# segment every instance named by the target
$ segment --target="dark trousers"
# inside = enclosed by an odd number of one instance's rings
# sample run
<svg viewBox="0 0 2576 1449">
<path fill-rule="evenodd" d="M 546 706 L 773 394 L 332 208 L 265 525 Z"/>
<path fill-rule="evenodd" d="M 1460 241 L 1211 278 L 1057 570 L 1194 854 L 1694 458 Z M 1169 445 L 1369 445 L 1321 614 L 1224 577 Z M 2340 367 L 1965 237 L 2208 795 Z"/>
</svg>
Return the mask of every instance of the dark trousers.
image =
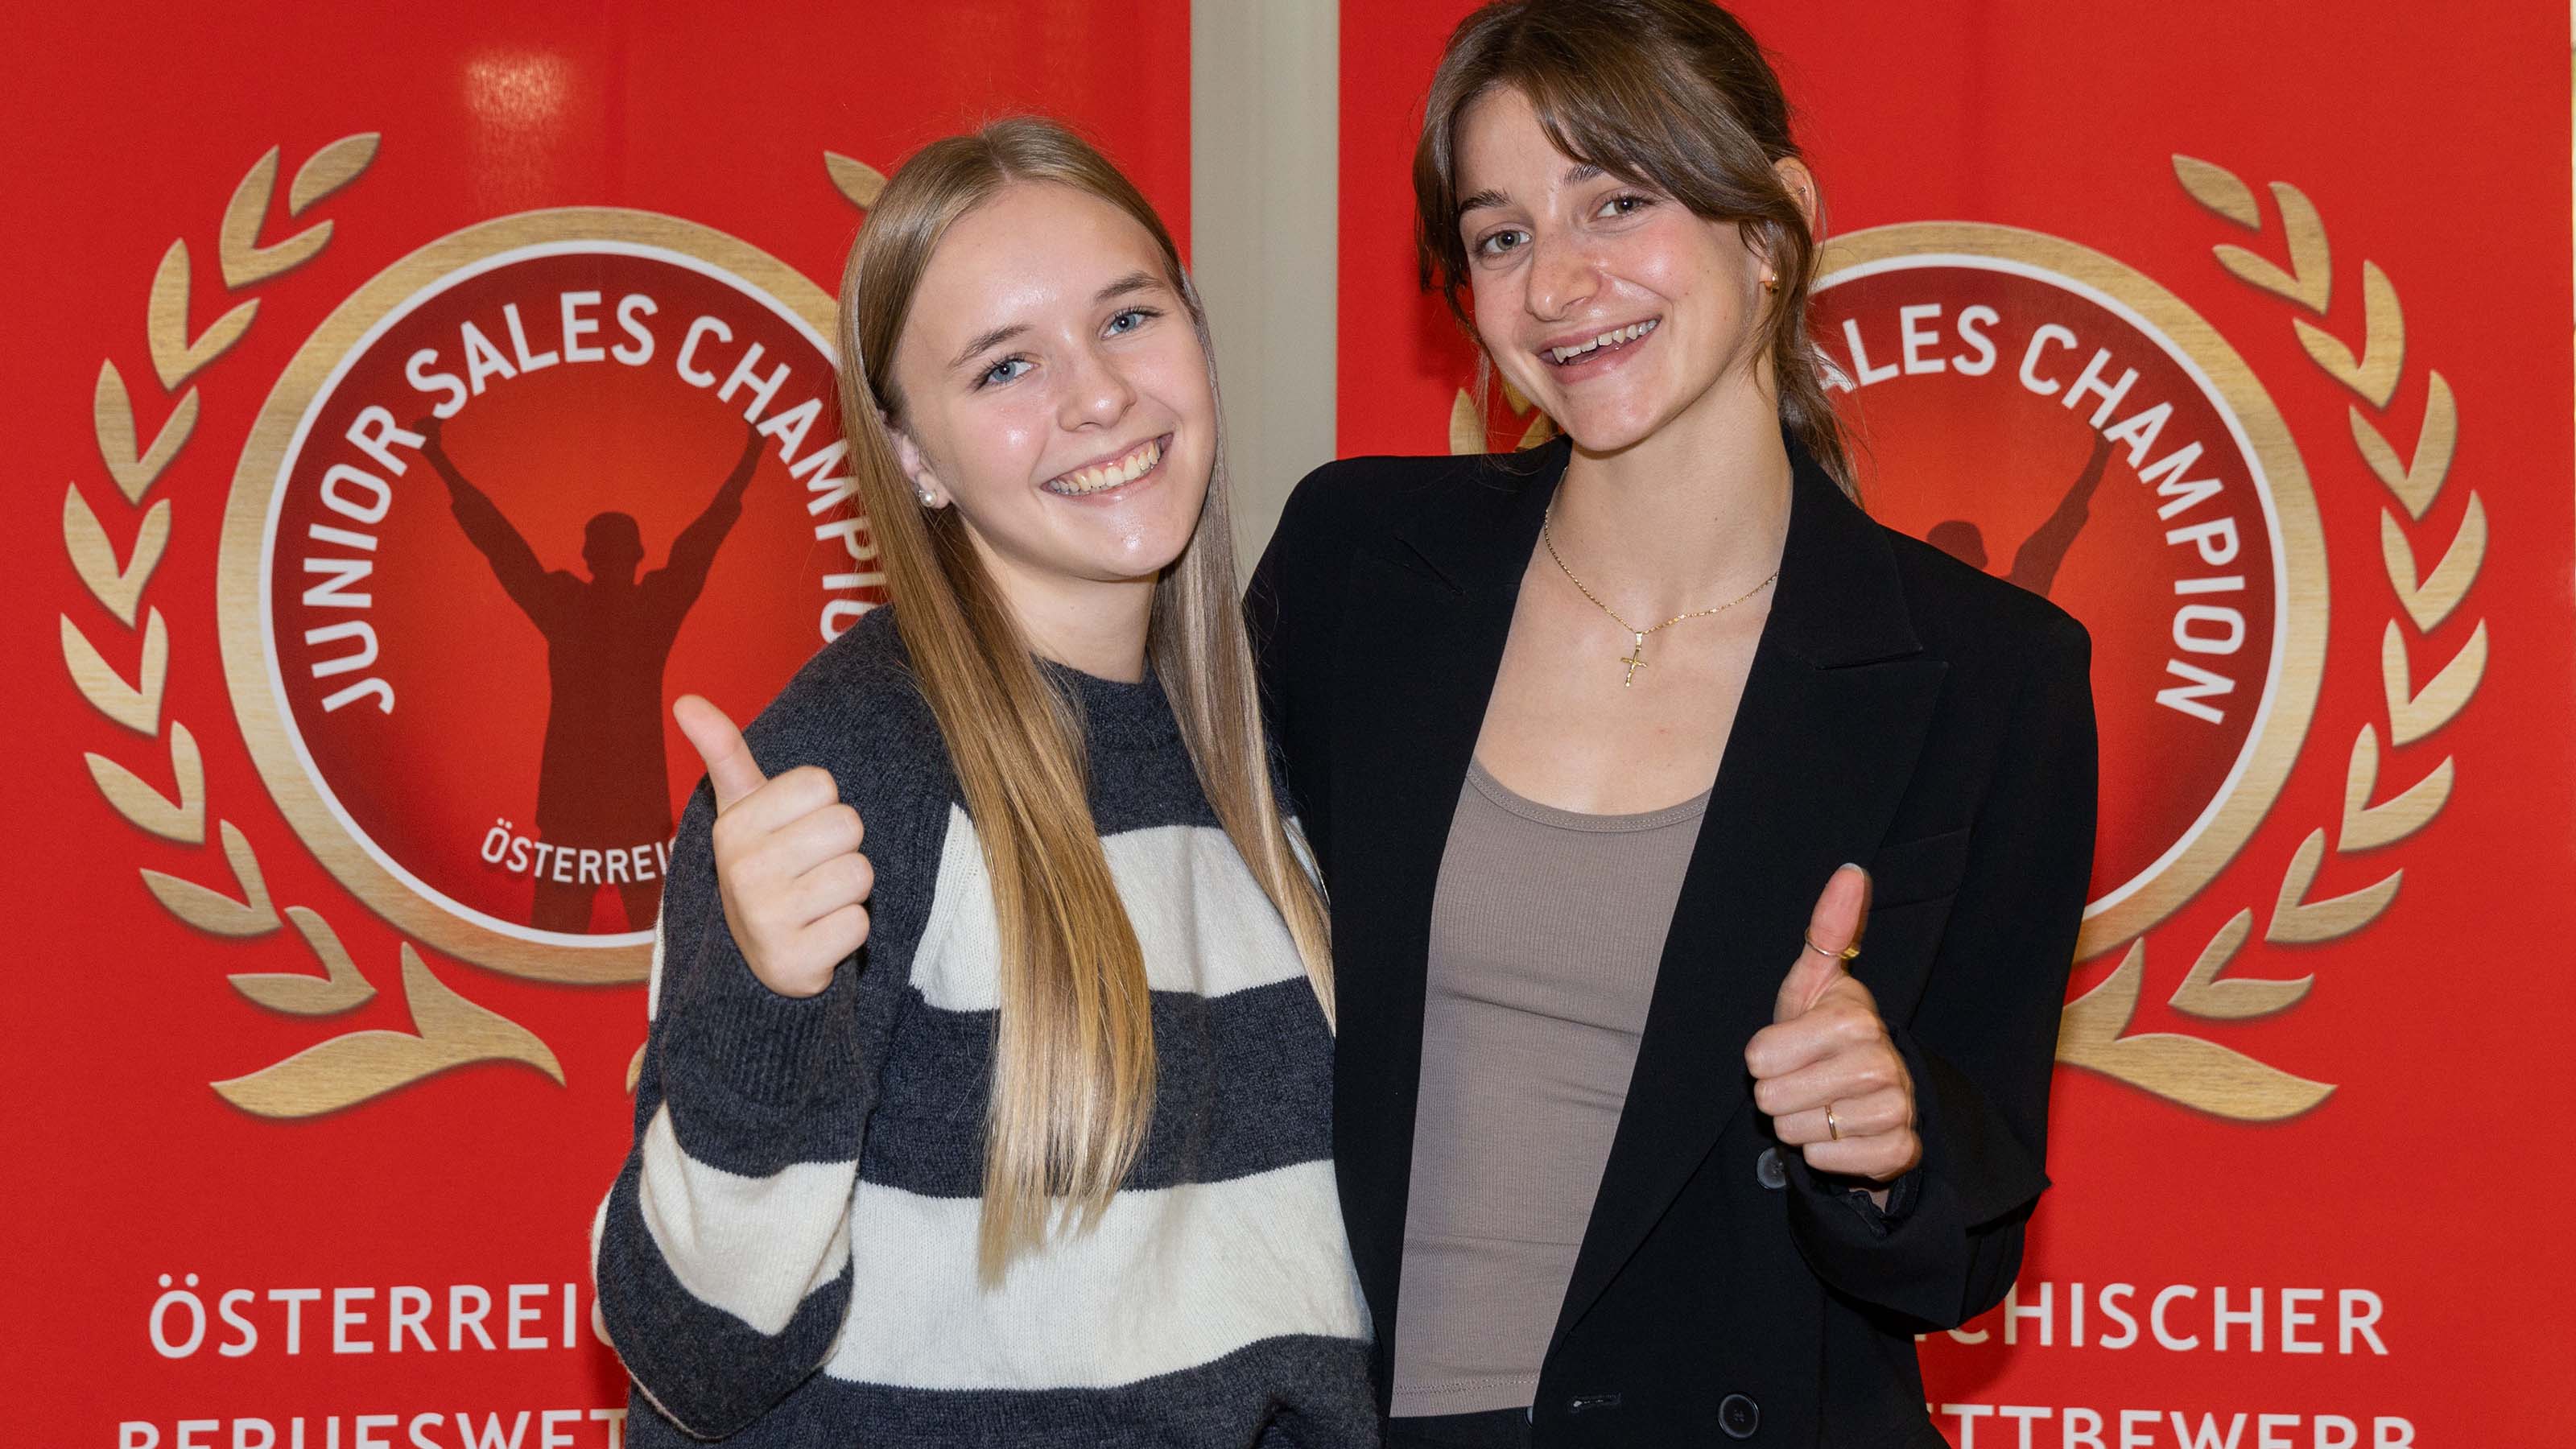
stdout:
<svg viewBox="0 0 2576 1449">
<path fill-rule="evenodd" d="M 1396 1418 L 1389 1421 L 1384 1449 L 1524 1449 L 1531 1443 L 1531 1420 L 1525 1407 L 1463 1414 Z"/>
</svg>

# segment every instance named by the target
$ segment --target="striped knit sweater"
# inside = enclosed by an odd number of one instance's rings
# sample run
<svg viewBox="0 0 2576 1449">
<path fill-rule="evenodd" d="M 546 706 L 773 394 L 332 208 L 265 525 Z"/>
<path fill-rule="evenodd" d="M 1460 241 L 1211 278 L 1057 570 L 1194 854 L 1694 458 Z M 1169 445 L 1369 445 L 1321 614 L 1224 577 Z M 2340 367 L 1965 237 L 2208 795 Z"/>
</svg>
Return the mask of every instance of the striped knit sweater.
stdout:
<svg viewBox="0 0 2576 1449">
<path fill-rule="evenodd" d="M 1375 1443 L 1365 1372 L 1366 1313 L 1349 1260 L 1330 1161 L 1331 1039 L 1285 927 L 1213 817 L 1160 689 L 1052 670 L 1085 711 L 1092 814 L 1148 969 L 1158 1078 L 1145 1150 L 1099 1226 L 1018 1260 L 992 1291 L 977 1279 L 983 1126 L 997 996 L 994 902 L 977 841 L 931 716 L 908 674 L 889 610 L 880 609 L 818 654 L 745 735 L 764 772 L 821 764 L 865 819 L 875 878 L 870 942 L 815 998 L 773 995 L 749 972 L 727 928 L 710 855 L 711 796 L 702 783 L 680 823 L 659 925 L 633 1149 L 597 1215 L 593 1266 L 605 1323 L 636 1384 L 628 1440 L 640 1449 L 717 1439 L 744 1446 L 1337 1446 Z"/>
</svg>

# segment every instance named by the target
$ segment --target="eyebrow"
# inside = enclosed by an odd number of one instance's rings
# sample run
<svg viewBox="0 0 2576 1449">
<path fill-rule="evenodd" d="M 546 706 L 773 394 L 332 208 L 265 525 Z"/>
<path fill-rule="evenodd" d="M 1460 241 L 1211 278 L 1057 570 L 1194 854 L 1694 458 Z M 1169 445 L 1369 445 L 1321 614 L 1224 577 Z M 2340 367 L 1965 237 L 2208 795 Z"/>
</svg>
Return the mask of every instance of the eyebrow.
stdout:
<svg viewBox="0 0 2576 1449">
<path fill-rule="evenodd" d="M 1095 303 L 1105 302 L 1141 291 L 1151 290 L 1163 284 L 1161 280 L 1145 270 L 1139 269 L 1104 286 L 1095 296 Z"/>
<path fill-rule="evenodd" d="M 1027 331 L 1026 324 L 1011 324 L 989 330 L 975 337 L 954 357 L 949 365 L 950 369 L 959 368 L 978 355 Z"/>
<path fill-rule="evenodd" d="M 1458 206 L 1458 214 L 1462 217 L 1475 210 L 1504 207 L 1509 200 L 1500 190 L 1488 189 L 1473 194 L 1463 199 Z M 1595 163 L 1580 162 L 1571 166 L 1560 180 L 1563 186 L 1576 186 L 1595 179 L 1605 174 L 1604 169 Z"/>
<path fill-rule="evenodd" d="M 980 354 L 1026 332 L 1026 324 L 1010 324 L 989 330 L 974 337 L 951 361 L 950 368 L 961 367 Z M 1095 303 L 1102 303 L 1163 285 L 1152 273 L 1139 269 L 1111 282 L 1095 293 Z"/>
</svg>

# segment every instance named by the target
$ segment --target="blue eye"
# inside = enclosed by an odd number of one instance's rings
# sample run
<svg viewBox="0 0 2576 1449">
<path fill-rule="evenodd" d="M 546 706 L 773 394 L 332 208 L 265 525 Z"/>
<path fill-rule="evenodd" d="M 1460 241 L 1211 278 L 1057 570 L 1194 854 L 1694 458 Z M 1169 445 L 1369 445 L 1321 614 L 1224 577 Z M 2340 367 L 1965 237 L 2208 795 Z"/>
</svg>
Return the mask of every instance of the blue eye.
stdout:
<svg viewBox="0 0 2576 1449">
<path fill-rule="evenodd" d="M 1155 309 L 1139 307 L 1124 310 L 1112 316 L 1106 330 L 1109 335 L 1116 336 L 1135 331 L 1153 317 L 1160 315 Z"/>
<path fill-rule="evenodd" d="M 995 364 L 980 376 L 977 383 L 979 387 L 1009 382 L 1024 374 L 1031 365 L 1026 358 L 1007 358 Z"/>
</svg>

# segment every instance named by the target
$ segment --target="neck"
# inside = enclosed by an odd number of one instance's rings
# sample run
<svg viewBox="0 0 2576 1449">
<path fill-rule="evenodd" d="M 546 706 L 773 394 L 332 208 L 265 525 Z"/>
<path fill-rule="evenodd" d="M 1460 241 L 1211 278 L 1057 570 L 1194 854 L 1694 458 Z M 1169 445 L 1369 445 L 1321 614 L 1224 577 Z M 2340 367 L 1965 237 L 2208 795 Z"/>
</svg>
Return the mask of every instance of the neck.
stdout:
<svg viewBox="0 0 2576 1449">
<path fill-rule="evenodd" d="M 1790 514 L 1792 468 L 1771 397 L 1759 387 L 1720 385 L 1691 409 L 1632 445 L 1607 453 L 1576 446 L 1554 502 L 1551 530 L 1567 564 L 1624 617 L 1665 616 L 1725 601 L 1758 584 L 1778 568 Z"/>
<path fill-rule="evenodd" d="M 1044 658 L 1102 679 L 1133 684 L 1144 679 L 1155 576 L 1115 580 L 1079 579 L 1027 570 L 998 555 L 977 538 L 975 548 L 1033 650 Z"/>
</svg>

